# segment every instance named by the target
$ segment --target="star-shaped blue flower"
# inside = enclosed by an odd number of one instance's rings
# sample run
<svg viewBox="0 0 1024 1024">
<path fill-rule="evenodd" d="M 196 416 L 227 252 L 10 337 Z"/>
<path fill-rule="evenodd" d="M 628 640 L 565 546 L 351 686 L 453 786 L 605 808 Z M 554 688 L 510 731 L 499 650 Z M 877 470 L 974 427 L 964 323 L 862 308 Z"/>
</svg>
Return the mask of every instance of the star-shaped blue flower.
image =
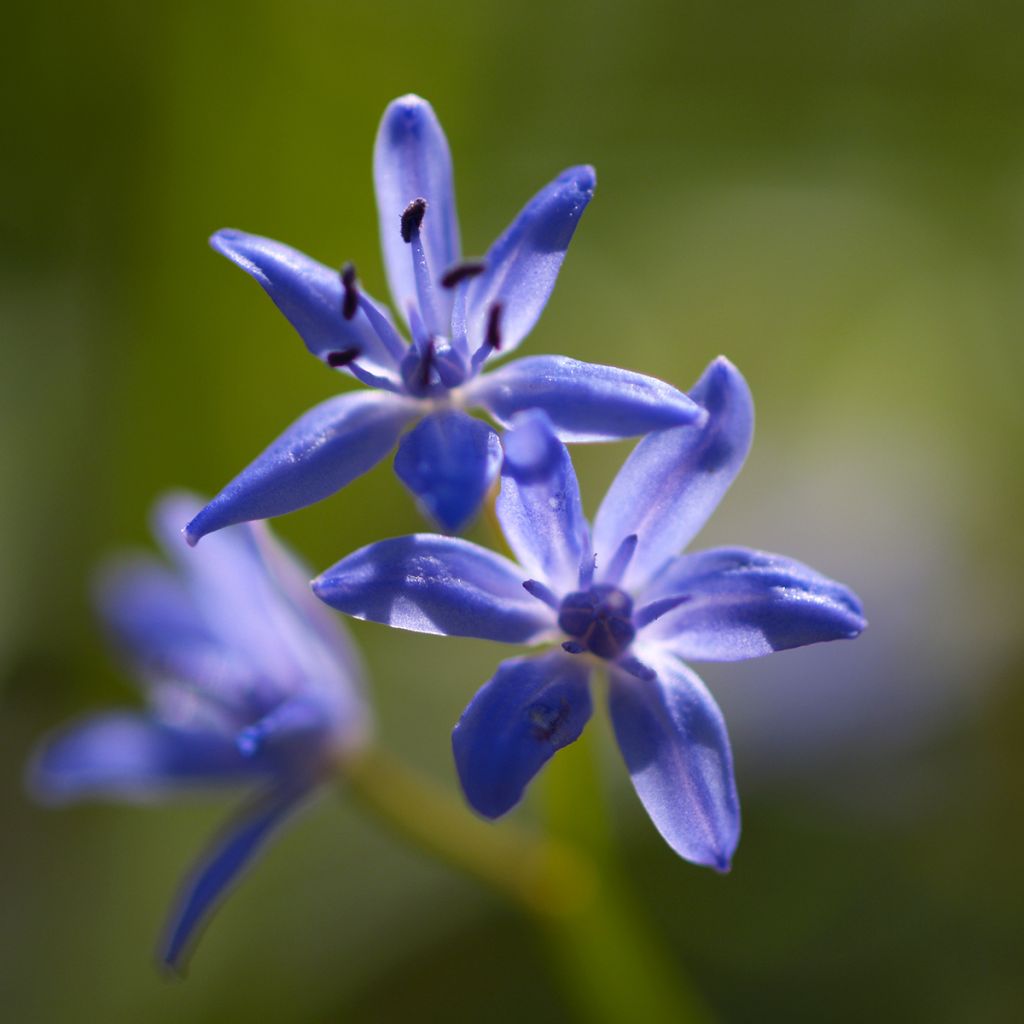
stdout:
<svg viewBox="0 0 1024 1024">
<path fill-rule="evenodd" d="M 827 640 L 854 637 L 866 626 L 860 603 L 850 590 L 791 559 L 744 548 L 722 548 L 678 556 L 710 516 L 742 465 L 752 439 L 753 405 L 746 383 L 730 362 L 715 360 L 690 394 L 709 414 L 703 425 L 656 432 L 639 443 L 610 487 L 591 530 L 582 512 L 577 482 L 569 456 L 542 412 L 523 413 L 507 434 L 497 515 L 518 564 L 461 539 L 421 534 L 375 543 L 347 557 L 314 581 L 314 591 L 328 604 L 351 615 L 421 632 L 474 637 L 519 644 L 554 643 L 553 651 L 506 661 L 470 702 L 452 736 L 458 774 L 470 804 L 487 818 L 501 816 L 519 801 L 527 784 L 555 751 L 577 739 L 593 711 L 588 684 L 593 668 L 603 664 L 610 672 L 610 712 L 619 746 L 639 796 L 662 836 L 682 858 L 721 870 L 728 869 L 739 835 L 739 810 L 726 727 L 712 696 L 683 660 L 731 661 Z"/>
<path fill-rule="evenodd" d="M 523 409 L 544 409 L 563 441 L 609 441 L 695 421 L 700 413 L 686 396 L 663 382 L 636 373 L 559 356 L 531 356 L 482 375 L 496 357 L 512 352 L 535 324 L 550 295 L 570 240 L 595 188 L 594 170 L 586 165 L 567 169 L 530 201 L 481 261 L 462 262 L 449 147 L 430 104 L 414 95 L 392 101 L 383 116 L 374 151 L 374 173 L 385 266 L 395 306 L 411 332 L 411 346 L 399 335 L 387 311 L 361 288 L 351 264 L 338 272 L 279 242 L 233 230 L 218 231 L 210 243 L 259 282 L 317 358 L 375 389 L 342 395 L 320 404 L 298 420 L 191 521 L 185 533 L 190 543 L 223 526 L 292 512 L 329 496 L 382 460 L 410 424 L 398 447 L 394 469 L 428 515 L 446 531 L 457 532 L 474 516 L 501 466 L 501 446 L 496 432 L 464 411 L 479 407 L 503 425 Z"/>
<path fill-rule="evenodd" d="M 361 668 L 341 626 L 309 592 L 308 575 L 260 524 L 229 529 L 193 553 L 180 541 L 181 517 L 193 514 L 200 503 L 180 495 L 166 500 L 156 509 L 156 531 L 178 568 L 174 572 L 157 559 L 142 557 L 118 563 L 105 574 L 99 593 L 101 613 L 142 683 L 149 707 L 145 712 L 125 709 L 97 714 L 65 727 L 41 742 L 28 772 L 29 787 L 43 801 L 57 803 L 93 798 L 143 802 L 205 788 L 238 786 L 248 790 L 248 801 L 211 845 L 183 884 L 169 920 L 159 955 L 168 966 L 177 969 L 222 895 L 281 824 L 367 740 L 369 711 L 361 694 Z"/>
</svg>

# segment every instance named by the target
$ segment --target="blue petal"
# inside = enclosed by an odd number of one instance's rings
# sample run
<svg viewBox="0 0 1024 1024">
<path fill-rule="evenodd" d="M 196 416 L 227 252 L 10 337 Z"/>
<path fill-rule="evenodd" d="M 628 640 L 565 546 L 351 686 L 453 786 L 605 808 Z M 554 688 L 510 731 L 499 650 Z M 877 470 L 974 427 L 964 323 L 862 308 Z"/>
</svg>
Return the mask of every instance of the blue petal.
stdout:
<svg viewBox="0 0 1024 1024">
<path fill-rule="evenodd" d="M 258 282 L 297 331 L 311 353 L 326 362 L 330 353 L 355 348 L 359 350 L 358 363 L 372 372 L 396 380 L 397 356 L 381 340 L 361 308 L 351 320 L 346 320 L 341 313 L 343 293 L 338 270 L 334 270 L 288 246 L 270 239 L 231 229 L 222 229 L 210 238 L 210 245 L 244 270 Z"/>
<path fill-rule="evenodd" d="M 377 463 L 393 446 L 405 424 L 419 414 L 416 406 L 388 394 L 358 392 L 339 395 L 315 407 L 299 419 L 188 524 L 185 537 L 193 546 L 202 536 L 232 524 L 280 515 L 308 506 L 336 492 Z"/>
<path fill-rule="evenodd" d="M 529 643 L 555 626 L 554 612 L 523 590 L 524 571 L 509 560 L 462 539 L 421 534 L 380 541 L 349 555 L 312 582 L 315 593 L 329 605 L 352 616 L 419 632 L 472 637 L 512 643 Z"/>
<path fill-rule="evenodd" d="M 468 400 L 485 408 L 501 423 L 507 424 L 517 412 L 527 409 L 541 409 L 549 416 L 560 439 L 566 442 L 609 441 L 693 423 L 704 415 L 693 400 L 670 385 L 651 377 L 618 368 L 582 362 L 564 356 L 536 356 L 523 358 L 479 378 L 468 387 Z"/>
<path fill-rule="evenodd" d="M 169 679 L 201 685 L 216 694 L 248 684 L 252 678 L 251 663 L 216 638 L 200 614 L 187 587 L 168 569 L 154 560 L 138 558 L 130 561 L 120 560 L 110 565 L 102 575 L 98 596 L 100 611 L 116 642 L 142 676 L 151 681 Z"/>
<path fill-rule="evenodd" d="M 750 446 L 753 429 L 753 401 L 746 383 L 733 365 L 722 357 L 712 362 L 690 394 L 709 414 L 701 427 L 681 427 L 650 435 L 639 443 L 614 480 L 598 512 L 593 529 L 599 567 L 607 565 L 624 538 L 635 533 L 638 537 L 637 548 L 625 577 L 625 588 L 637 592 L 663 565 L 689 543 L 706 522 L 740 470 Z"/>
<path fill-rule="evenodd" d="M 581 660 L 558 652 L 534 658 L 520 658 L 503 662 L 494 677 L 477 692 L 453 731 L 452 742 L 457 771 L 468 802 L 478 813 L 490 818 L 497 818 L 518 804 L 526 786 L 556 751 L 577 740 L 591 715 L 592 705 L 588 684 L 589 666 Z"/>
<path fill-rule="evenodd" d="M 99 714 L 64 727 L 40 743 L 28 772 L 28 786 L 39 800 L 56 803 L 92 798 L 138 801 L 151 800 L 190 788 L 239 782 L 266 769 L 264 763 L 244 759 L 230 738 L 209 732 L 177 729 L 156 723 L 142 715 L 126 711 Z"/>
<path fill-rule="evenodd" d="M 610 710 L 616 738 L 637 793 L 660 834 L 678 854 L 689 861 L 724 871 L 728 869 L 739 838 L 740 822 L 730 746 L 722 714 L 699 678 L 682 664 L 670 658 L 653 656 L 649 650 L 640 650 L 640 659 L 656 671 L 654 678 L 642 679 L 615 669 L 611 673 Z"/>
<path fill-rule="evenodd" d="M 197 930 L 207 922 L 228 889 L 262 849 L 266 841 L 289 814 L 293 812 L 304 793 L 289 790 L 270 792 L 256 799 L 233 820 L 197 863 L 181 889 L 167 926 L 161 948 L 161 960 L 175 971 L 180 970 L 195 939 Z"/>
<path fill-rule="evenodd" d="M 531 199 L 485 257 L 486 271 L 471 281 L 467 294 L 467 330 L 471 352 L 484 344 L 491 308 L 497 302 L 501 307 L 501 353 L 515 349 L 538 319 L 554 286 L 568 246 L 583 212 L 593 195 L 596 179 L 593 167 L 579 166 L 566 170 Z"/>
<path fill-rule="evenodd" d="M 556 594 L 563 594 L 575 588 L 588 526 L 582 512 L 578 484 L 571 460 L 565 447 L 554 435 L 550 421 L 542 411 L 520 414 L 504 437 L 505 459 L 502 468 L 502 487 L 496 506 L 497 515 L 510 548 L 532 578 L 549 583 Z"/>
<path fill-rule="evenodd" d="M 446 319 L 451 316 L 451 293 L 439 287 L 439 278 L 460 256 L 459 230 L 454 195 L 451 158 L 446 138 L 431 105 L 417 96 L 408 95 L 393 101 L 385 111 L 377 135 L 374 152 L 374 177 L 384 260 L 391 292 L 397 309 L 405 316 L 408 303 L 418 301 L 411 246 L 401 236 L 401 215 L 411 201 L 421 197 L 428 202 L 420 232 L 424 253 L 435 288 L 435 299 L 443 308 Z"/>
<path fill-rule="evenodd" d="M 862 606 L 853 591 L 798 562 L 783 556 L 741 548 L 721 548 L 676 558 L 653 583 L 652 594 L 687 595 L 687 599 L 673 611 L 656 621 L 644 633 L 644 640 L 660 640 L 682 659 L 728 661 L 744 659 L 818 642 L 855 637 L 866 627 Z"/>
<path fill-rule="evenodd" d="M 395 471 L 401 480 L 417 499 L 423 511 L 446 532 L 458 532 L 475 517 L 501 467 L 502 451 L 497 434 L 486 424 L 458 410 L 445 410 L 426 417 L 402 438 L 394 462 Z"/>
</svg>

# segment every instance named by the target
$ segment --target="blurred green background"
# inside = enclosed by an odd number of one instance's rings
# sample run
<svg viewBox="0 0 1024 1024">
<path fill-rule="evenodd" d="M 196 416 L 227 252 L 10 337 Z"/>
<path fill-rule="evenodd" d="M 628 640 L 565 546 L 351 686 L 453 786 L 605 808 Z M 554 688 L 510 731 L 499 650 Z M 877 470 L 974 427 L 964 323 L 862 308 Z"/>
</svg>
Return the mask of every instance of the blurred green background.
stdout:
<svg viewBox="0 0 1024 1024">
<path fill-rule="evenodd" d="M 136 697 L 96 632 L 88 595 L 91 567 L 118 545 L 145 543 L 148 505 L 169 484 L 214 493 L 305 408 L 338 388 L 253 283 L 204 245 L 211 231 L 228 225 L 279 238 L 333 265 L 354 258 L 370 292 L 384 296 L 370 173 L 372 134 L 388 100 L 413 90 L 433 101 L 453 145 L 465 250 L 480 254 L 531 194 L 567 164 L 593 162 L 600 180 L 549 307 L 523 349 L 626 365 L 688 387 L 712 356 L 724 351 L 749 377 L 760 416 L 752 457 L 698 545 L 735 542 L 789 553 L 854 586 L 872 623 L 862 639 L 731 666 L 700 667 L 730 719 L 745 831 L 731 876 L 721 878 L 677 860 L 646 821 L 604 729 L 549 770 L 555 782 L 583 757 L 597 757 L 622 872 L 652 934 L 723 1021 L 1020 1021 L 1024 749 L 1020 580 L 1024 233 L 1024 9 L 1019 4 L 892 0 L 846 4 L 738 2 L 344 4 L 315 0 L 156 4 L 19 4 L 5 14 L 0 414 L 5 493 L 0 506 L 0 807 L 3 813 L 0 1001 L 7 1021 L 536 1021 L 572 1020 L 579 1012 L 545 944 L 499 896 L 402 846 L 348 801 L 327 797 L 273 847 L 213 921 L 184 984 L 165 983 L 149 954 L 178 879 L 231 801 L 152 808 L 35 809 L 21 792 L 21 768 L 35 736 L 73 713 Z M 370 666 L 383 737 L 426 772 L 451 786 L 449 729 L 502 652 L 484 643 L 416 637 L 356 624 Z M 368 541 L 421 528 L 410 501 L 385 463 L 336 498 L 277 522 L 278 531 L 318 570 Z M 575 449 L 590 509 L 628 448 Z M 526 823 L 537 813 L 537 794 L 515 816 Z"/>
</svg>

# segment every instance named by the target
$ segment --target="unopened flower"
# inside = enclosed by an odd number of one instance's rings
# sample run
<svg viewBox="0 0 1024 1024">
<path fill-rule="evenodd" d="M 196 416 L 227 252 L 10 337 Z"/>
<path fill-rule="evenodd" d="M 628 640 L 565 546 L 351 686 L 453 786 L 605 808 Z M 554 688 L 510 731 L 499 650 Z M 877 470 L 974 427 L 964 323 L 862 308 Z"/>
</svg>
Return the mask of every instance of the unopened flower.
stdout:
<svg viewBox="0 0 1024 1024">
<path fill-rule="evenodd" d="M 382 118 L 374 153 L 374 174 L 384 260 L 395 307 L 411 333 L 411 345 L 400 335 L 386 309 L 366 293 L 350 263 L 338 272 L 279 242 L 234 230 L 217 231 L 210 243 L 259 282 L 318 359 L 375 390 L 343 394 L 317 406 L 298 420 L 188 524 L 185 537 L 192 543 L 226 525 L 285 514 L 328 497 L 379 462 L 413 423 L 398 445 L 394 469 L 430 517 L 446 531 L 459 531 L 475 514 L 502 464 L 499 437 L 487 424 L 464 411 L 479 408 L 504 425 L 522 409 L 544 409 L 562 441 L 609 441 L 695 421 L 700 412 L 687 397 L 666 383 L 636 373 L 559 356 L 530 356 L 483 375 L 496 358 L 514 351 L 536 322 L 553 288 L 567 248 L 596 184 L 591 166 L 566 169 L 530 201 L 480 262 L 462 260 L 448 143 L 430 105 L 414 95 L 392 101 Z"/>
<path fill-rule="evenodd" d="M 644 438 L 626 461 L 600 506 L 592 531 L 583 515 L 573 464 L 543 412 L 523 413 L 507 434 L 497 515 L 518 564 L 460 539 L 423 534 L 379 542 L 348 556 L 313 582 L 315 592 L 328 604 L 351 615 L 421 632 L 482 638 L 517 644 L 553 643 L 548 652 L 506 661 L 474 697 L 453 732 L 453 748 L 460 780 L 470 804 L 485 817 L 499 817 L 518 803 L 527 784 L 555 751 L 577 739 L 593 711 L 588 683 L 595 667 L 605 665 L 610 675 L 610 718 L 635 789 L 660 833 L 682 858 L 726 871 L 739 838 L 739 809 L 726 726 L 712 696 L 684 660 L 728 661 L 749 658 L 802 645 L 858 635 L 865 625 L 860 602 L 850 590 L 789 558 L 743 548 L 719 548 L 682 556 L 677 553 L 699 532 L 742 466 L 752 438 L 753 404 L 746 383 L 730 362 L 715 360 L 690 394 L 709 414 L 702 426 L 673 428 Z"/>
<path fill-rule="evenodd" d="M 361 667 L 341 625 L 308 593 L 308 575 L 260 524 L 229 529 L 195 553 L 182 544 L 178 527 L 201 503 L 178 495 L 164 500 L 156 510 L 154 529 L 176 566 L 173 570 L 153 557 L 118 562 L 105 574 L 99 590 L 101 613 L 141 683 L 148 707 L 102 712 L 66 726 L 41 742 L 29 770 L 29 786 L 42 801 L 58 803 L 94 798 L 138 803 L 233 785 L 247 790 L 248 799 L 190 872 L 174 905 L 159 954 L 167 965 L 177 968 L 222 895 L 281 824 L 365 744 L 370 714 L 361 693 Z"/>
</svg>

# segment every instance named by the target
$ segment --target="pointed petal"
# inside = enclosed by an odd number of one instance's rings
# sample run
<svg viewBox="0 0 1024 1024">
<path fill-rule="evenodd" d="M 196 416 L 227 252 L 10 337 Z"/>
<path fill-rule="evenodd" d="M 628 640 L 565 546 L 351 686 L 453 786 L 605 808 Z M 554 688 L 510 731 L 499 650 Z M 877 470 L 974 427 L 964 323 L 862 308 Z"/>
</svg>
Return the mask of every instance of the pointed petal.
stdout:
<svg viewBox="0 0 1024 1024">
<path fill-rule="evenodd" d="M 185 538 L 193 545 L 204 535 L 236 523 L 281 515 L 307 506 L 333 494 L 377 463 L 392 448 L 404 425 L 419 414 L 416 406 L 389 394 L 358 392 L 340 395 L 318 405 L 301 417 L 188 524 Z"/>
<path fill-rule="evenodd" d="M 462 539 L 420 534 L 380 541 L 351 554 L 313 581 L 314 592 L 329 605 L 350 615 L 418 632 L 480 638 L 512 643 L 529 643 L 554 626 L 554 612 L 523 589 L 524 571 L 509 560 Z"/>
<path fill-rule="evenodd" d="M 543 412 L 533 411 L 517 415 L 512 428 L 504 436 L 505 459 L 502 468 L 502 486 L 496 505 L 497 514 L 510 548 L 532 578 L 548 582 L 557 595 L 575 589 L 587 526 L 582 510 L 576 476 L 567 449 L 555 436 L 550 421 Z"/>
<path fill-rule="evenodd" d="M 458 775 L 468 802 L 478 813 L 497 819 L 521 800 L 526 786 L 556 751 L 577 740 L 591 715 L 592 705 L 588 684 L 589 667 L 585 662 L 557 651 L 543 656 L 512 659 L 502 663 L 494 677 L 479 690 L 462 715 L 452 734 L 452 744 Z"/>
<path fill-rule="evenodd" d="M 258 798 L 237 815 L 196 864 L 180 890 L 162 941 L 161 958 L 165 964 L 175 970 L 180 970 L 197 936 L 197 930 L 206 923 L 229 888 L 262 849 L 275 830 L 296 807 L 304 793 L 290 791 L 273 791 Z"/>
<path fill-rule="evenodd" d="M 552 291 L 567 249 L 582 214 L 593 195 L 597 177 L 591 166 L 578 166 L 566 170 L 532 198 L 485 256 L 486 271 L 471 281 L 467 294 L 467 328 L 470 350 L 476 351 L 485 341 L 491 308 L 497 302 L 501 307 L 501 354 L 515 349 L 537 321 Z"/>
<path fill-rule="evenodd" d="M 640 659 L 655 670 L 656 676 L 645 680 L 615 669 L 611 671 L 610 710 L 616 738 L 637 793 L 660 834 L 682 858 L 723 871 L 728 870 L 739 836 L 739 806 L 733 773 L 731 750 L 722 714 L 699 678 L 682 664 L 669 657 L 641 649 Z"/>
<path fill-rule="evenodd" d="M 625 536 L 636 533 L 639 544 L 625 578 L 626 588 L 638 591 L 665 563 L 689 543 L 706 522 L 740 470 L 750 446 L 753 429 L 753 401 L 745 381 L 733 365 L 722 357 L 712 362 L 690 394 L 709 413 L 703 426 L 677 428 L 650 435 L 639 443 L 613 481 L 595 519 L 594 538 L 599 566 L 607 564 Z"/>
<path fill-rule="evenodd" d="M 94 798 L 139 802 L 157 799 L 182 790 L 239 782 L 265 769 L 262 763 L 245 760 L 230 738 L 207 732 L 176 729 L 158 724 L 140 714 L 126 711 L 100 714 L 69 724 L 41 741 L 28 770 L 27 783 L 34 796 L 43 802 L 58 803 Z"/>
<path fill-rule="evenodd" d="M 502 451 L 498 436 L 487 424 L 460 411 L 449 409 L 426 417 L 402 438 L 394 462 L 395 472 L 418 501 L 423 512 L 447 532 L 458 532 L 475 517 L 501 467 Z"/>
<path fill-rule="evenodd" d="M 549 416 L 560 439 L 568 443 L 614 440 L 693 423 L 703 416 L 702 410 L 692 399 L 665 382 L 640 374 L 608 366 L 587 363 L 560 356 L 535 356 L 520 359 L 492 372 L 482 375 L 468 387 L 468 400 L 485 408 L 502 424 L 507 424 L 517 412 L 527 409 L 541 409 Z"/>
<path fill-rule="evenodd" d="M 386 109 L 379 128 L 374 151 L 374 176 L 384 262 L 395 307 L 405 315 L 408 301 L 417 301 L 417 288 L 410 245 L 402 239 L 401 217 L 408 204 L 419 197 L 427 200 L 427 207 L 420 231 L 424 253 L 435 288 L 437 302 L 444 307 L 444 316 L 451 316 L 451 293 L 439 286 L 440 275 L 460 258 L 459 231 L 455 204 L 451 158 L 446 138 L 431 105 L 420 97 L 410 95 L 394 100 Z"/>
<path fill-rule="evenodd" d="M 245 271 L 259 283 L 296 330 L 311 353 L 327 363 L 328 354 L 354 348 L 359 350 L 359 363 L 371 372 L 396 380 L 396 357 L 381 340 L 364 311 L 360 308 L 350 321 L 342 316 L 342 289 L 339 272 L 280 242 L 232 229 L 221 229 L 210 238 L 211 246 Z"/>
<path fill-rule="evenodd" d="M 217 694 L 248 684 L 252 677 L 252 665 L 215 637 L 195 606 L 188 588 L 170 570 L 153 559 L 152 558 L 119 559 L 105 568 L 97 588 L 100 612 L 116 643 L 139 673 L 150 682 L 169 679 L 201 685 Z"/>
<path fill-rule="evenodd" d="M 719 661 L 740 660 L 818 642 L 855 637 L 867 626 L 860 601 L 851 590 L 788 557 L 744 548 L 720 548 L 675 558 L 654 582 L 651 592 L 689 595 L 686 601 L 645 630 L 643 638 L 662 642 L 683 659 Z"/>
</svg>

